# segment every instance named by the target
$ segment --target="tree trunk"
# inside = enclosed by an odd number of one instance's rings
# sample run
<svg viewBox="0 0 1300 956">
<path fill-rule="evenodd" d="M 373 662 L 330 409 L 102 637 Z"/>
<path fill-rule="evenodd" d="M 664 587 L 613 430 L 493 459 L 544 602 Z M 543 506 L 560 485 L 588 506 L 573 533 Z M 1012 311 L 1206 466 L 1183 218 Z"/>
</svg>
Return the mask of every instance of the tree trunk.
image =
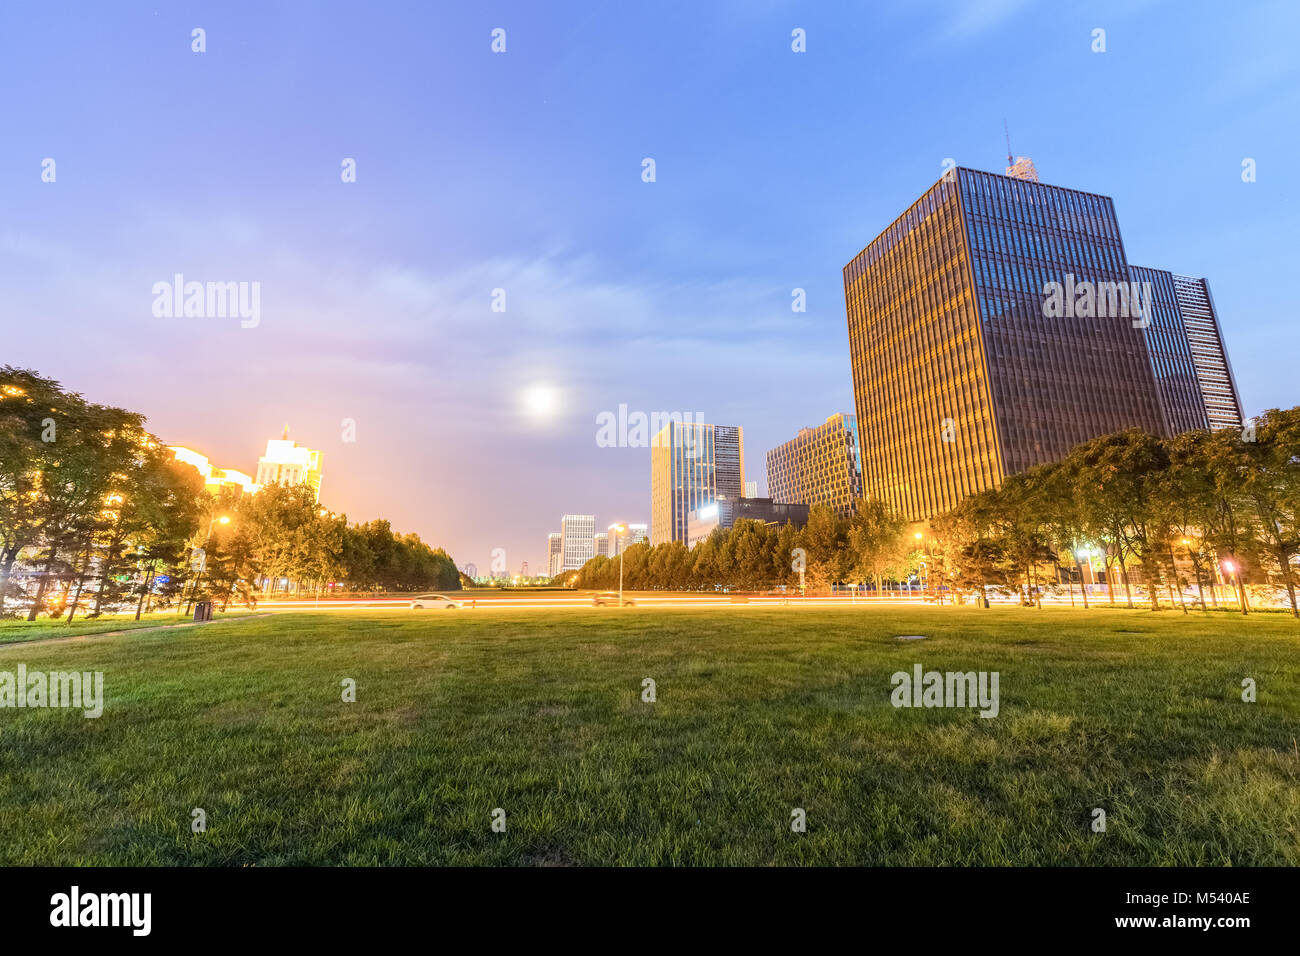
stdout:
<svg viewBox="0 0 1300 956">
<path fill-rule="evenodd" d="M 150 592 L 156 566 L 156 561 L 151 561 L 146 573 L 145 580 L 140 595 L 135 616 L 135 620 L 140 620 L 146 594 Z"/>
<path fill-rule="evenodd" d="M 1081 563 L 1078 558 L 1077 552 L 1074 552 L 1075 565 L 1080 574 L 1082 602 L 1085 610 L 1089 609 L 1086 578 L 1083 574 Z"/>
<path fill-rule="evenodd" d="M 110 556 L 117 546 L 110 544 L 105 550 L 103 564 L 101 571 L 99 588 L 96 598 L 94 611 L 92 616 L 98 617 L 101 613 L 103 598 L 112 567 L 112 562 Z"/>
<path fill-rule="evenodd" d="M 52 567 L 57 555 L 57 546 L 52 545 L 49 550 L 44 569 L 39 582 L 37 592 L 27 618 L 28 622 L 32 622 L 36 620 L 43 601 Z"/>
<path fill-rule="evenodd" d="M 16 545 L 0 552 L 0 615 L 2 617 L 13 567 L 21 547 Z"/>
<path fill-rule="evenodd" d="M 1297 608 L 1297 598 L 1289 561 L 1291 556 L 1284 547 L 1280 546 L 1277 549 L 1277 555 L 1284 579 L 1294 617 L 1300 618 L 1300 608 Z"/>
<path fill-rule="evenodd" d="M 1134 607 L 1132 598 L 1131 585 L 1127 573 L 1126 563 L 1121 553 L 1118 559 L 1120 567 L 1122 579 L 1124 584 L 1126 596 L 1126 605 L 1130 610 Z"/>
<path fill-rule="evenodd" d="M 86 574 L 89 568 L 90 559 L 92 547 L 88 542 L 77 576 L 77 582 L 76 593 L 71 603 L 67 620 L 67 623 L 71 623 L 76 612 L 83 589 Z"/>
</svg>

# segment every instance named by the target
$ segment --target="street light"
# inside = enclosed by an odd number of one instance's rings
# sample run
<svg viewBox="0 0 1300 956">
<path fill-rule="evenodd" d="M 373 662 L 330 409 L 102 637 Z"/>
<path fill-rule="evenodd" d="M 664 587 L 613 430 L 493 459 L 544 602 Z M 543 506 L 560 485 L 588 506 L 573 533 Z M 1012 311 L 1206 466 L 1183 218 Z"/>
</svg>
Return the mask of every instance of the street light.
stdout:
<svg viewBox="0 0 1300 956">
<path fill-rule="evenodd" d="M 625 549 L 620 546 L 619 553 L 619 569 L 619 607 L 623 607 L 623 553 Z M 620 537 L 628 530 L 625 524 L 621 523 L 609 526 L 608 530 L 616 531 Z"/>
<path fill-rule="evenodd" d="M 619 547 L 619 607 L 623 606 L 623 551 L 626 549 Z M 620 538 L 628 532 L 628 524 L 611 524 L 605 531 L 615 531 Z"/>
<path fill-rule="evenodd" d="M 1230 560 L 1223 560 L 1222 567 L 1225 573 L 1229 575 L 1237 594 L 1237 599 L 1243 615 L 1247 614 L 1247 609 L 1244 599 L 1243 588 L 1241 587 L 1239 575 L 1236 574 L 1237 569 L 1235 564 Z"/>
</svg>

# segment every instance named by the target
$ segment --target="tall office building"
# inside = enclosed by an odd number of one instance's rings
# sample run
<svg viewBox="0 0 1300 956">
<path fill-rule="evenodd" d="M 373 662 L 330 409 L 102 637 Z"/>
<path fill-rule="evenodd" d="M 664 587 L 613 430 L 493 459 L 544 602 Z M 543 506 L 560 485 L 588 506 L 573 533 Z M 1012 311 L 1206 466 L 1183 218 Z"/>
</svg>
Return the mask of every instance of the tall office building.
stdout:
<svg viewBox="0 0 1300 956">
<path fill-rule="evenodd" d="M 1173 275 L 1174 289 L 1190 345 L 1199 385 L 1210 428 L 1241 428 L 1244 422 L 1244 413 L 1223 339 L 1220 325 L 1207 282 L 1204 278 Z"/>
<path fill-rule="evenodd" d="M 259 487 L 277 483 L 293 486 L 307 483 L 313 490 L 315 497 L 319 503 L 321 479 L 321 452 L 301 446 L 288 438 L 288 428 L 286 425 L 281 440 L 268 440 L 266 453 L 259 459 L 255 482 Z"/>
<path fill-rule="evenodd" d="M 598 532 L 593 535 L 593 546 L 594 556 L 610 557 L 610 532 Z"/>
<path fill-rule="evenodd" d="M 855 415 L 835 414 L 819 427 L 800 429 L 797 437 L 769 451 L 766 458 L 768 492 L 772 501 L 779 503 L 795 503 L 809 505 L 827 504 L 844 516 L 852 515 L 857 499 L 862 497 L 861 467 Z"/>
<path fill-rule="evenodd" d="M 949 510 L 969 494 L 1000 485 L 1007 476 L 1064 457 L 1073 447 L 1101 435 L 1134 427 L 1162 436 L 1189 424 L 1184 351 L 1172 341 L 1177 325 L 1166 306 L 1151 304 L 1151 326 L 1127 310 L 1133 281 L 1111 198 L 1017 178 L 958 168 L 950 171 L 843 269 L 864 495 L 881 498 L 909 519 L 918 520 Z M 1065 307 L 1047 295 L 1051 287 L 1064 290 Z"/>
<path fill-rule="evenodd" d="M 594 527 L 595 519 L 593 515 L 564 515 L 561 520 L 561 571 L 574 570 L 580 568 L 594 556 Z"/>
<path fill-rule="evenodd" d="M 724 426 L 687 422 L 669 422 L 653 439 L 651 445 L 651 509 L 650 538 L 652 544 L 687 540 L 690 514 L 724 495 L 731 498 L 742 498 L 744 490 L 744 463 L 743 430 L 740 426 Z"/>
<path fill-rule="evenodd" d="M 1205 405 L 1202 398 L 1188 336 L 1175 292 L 1174 276 L 1169 271 L 1130 265 L 1130 275 L 1143 291 L 1147 311 L 1142 329 L 1164 424 L 1164 434 L 1171 435 L 1208 427 Z"/>
<path fill-rule="evenodd" d="M 562 535 L 557 532 L 548 534 L 548 576 L 554 577 L 560 573 L 563 558 Z"/>
</svg>

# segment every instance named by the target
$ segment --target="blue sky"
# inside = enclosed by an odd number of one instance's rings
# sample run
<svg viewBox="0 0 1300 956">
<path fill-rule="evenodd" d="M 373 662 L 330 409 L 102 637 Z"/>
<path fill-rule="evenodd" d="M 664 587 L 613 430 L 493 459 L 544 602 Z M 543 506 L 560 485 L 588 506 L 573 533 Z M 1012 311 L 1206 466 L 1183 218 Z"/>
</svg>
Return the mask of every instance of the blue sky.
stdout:
<svg viewBox="0 0 1300 956">
<path fill-rule="evenodd" d="M 599 523 L 649 520 L 649 451 L 596 446 L 596 416 L 606 410 L 679 411 L 745 427 L 748 477 L 761 478 L 765 450 L 852 404 L 841 267 L 938 178 L 943 160 L 999 172 L 1005 164 L 1004 117 L 1015 153 L 1033 157 L 1044 181 L 1114 196 L 1130 261 L 1210 278 L 1248 413 L 1297 404 L 1296 249 L 1300 7 L 1293 3 L 768 2 L 608 3 L 7 3 L 0 8 L 0 85 L 5 118 L 0 164 L 0 361 L 39 369 L 93 399 L 144 411 L 156 433 L 246 472 L 286 421 L 297 439 L 325 451 L 324 502 L 358 520 L 382 515 L 486 570 L 492 548 L 505 548 L 509 569 L 543 567 L 545 536 L 566 512 L 595 513 Z M 245 329 L 233 318 L 156 319 L 151 286 L 180 272 L 189 280 L 261 282 L 261 324 Z M 807 290 L 808 312 L 790 311 L 794 287 Z M 491 30 L 506 29 L 506 53 L 491 53 Z M 807 53 L 791 52 L 792 29 L 806 30 Z M 206 30 L 206 53 L 191 52 L 192 28 Z M 341 161 L 356 159 L 357 182 L 341 182 Z M 655 159 L 657 182 L 641 182 L 642 158 Z M 1257 161 L 1257 182 L 1240 180 L 1245 157 Z M 490 311 L 494 288 L 506 289 L 506 312 Z M 56 160 L 56 182 L 40 181 L 44 158 Z M 1106 30 L 1106 52 L 1091 52 L 1093 29 Z M 356 442 L 342 442 L 342 419 L 356 420 Z"/>
</svg>

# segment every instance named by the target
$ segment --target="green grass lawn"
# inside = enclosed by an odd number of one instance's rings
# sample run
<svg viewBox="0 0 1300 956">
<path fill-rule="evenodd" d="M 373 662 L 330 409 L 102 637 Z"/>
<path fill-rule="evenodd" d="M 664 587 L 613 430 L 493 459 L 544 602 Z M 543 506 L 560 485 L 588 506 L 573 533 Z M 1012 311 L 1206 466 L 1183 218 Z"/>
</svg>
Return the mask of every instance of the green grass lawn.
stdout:
<svg viewBox="0 0 1300 956">
<path fill-rule="evenodd" d="M 69 624 L 66 620 L 43 617 L 31 622 L 21 619 L 0 619 L 0 646 L 11 643 L 23 643 L 36 640 L 82 636 L 115 631 L 189 623 L 193 619 L 179 614 L 174 610 L 141 616 L 141 621 L 136 621 L 133 613 L 111 615 L 107 614 L 95 619 L 79 617 Z M 240 609 L 233 611 L 215 613 L 214 621 L 244 616 L 255 612 Z"/>
<path fill-rule="evenodd" d="M 1175 612 L 948 608 L 635 610 L 285 614 L 205 627 L 0 650 L 0 670 L 102 670 L 106 697 L 103 717 L 86 720 L 79 711 L 0 709 L 0 864 L 910 864 L 917 865 L 1300 864 L 1300 625 L 1285 617 L 1184 616 Z M 890 675 L 918 663 L 927 669 L 1000 672 L 1000 714 L 985 720 L 974 710 L 894 708 Z M 807 833 L 791 833 L 791 809 L 807 811 Z M 207 811 L 208 832 L 190 832 L 194 807 Z M 1107 832 L 1090 832 L 1094 807 L 1107 810 Z M 1240 700 L 1245 676 L 1257 680 L 1258 702 Z M 357 703 L 341 701 L 342 679 L 357 680 Z M 641 702 L 642 679 L 656 681 L 658 702 Z M 491 832 L 491 813 L 505 808 L 507 832 Z M 898 634 L 926 634 L 926 641 L 897 641 Z"/>
</svg>

